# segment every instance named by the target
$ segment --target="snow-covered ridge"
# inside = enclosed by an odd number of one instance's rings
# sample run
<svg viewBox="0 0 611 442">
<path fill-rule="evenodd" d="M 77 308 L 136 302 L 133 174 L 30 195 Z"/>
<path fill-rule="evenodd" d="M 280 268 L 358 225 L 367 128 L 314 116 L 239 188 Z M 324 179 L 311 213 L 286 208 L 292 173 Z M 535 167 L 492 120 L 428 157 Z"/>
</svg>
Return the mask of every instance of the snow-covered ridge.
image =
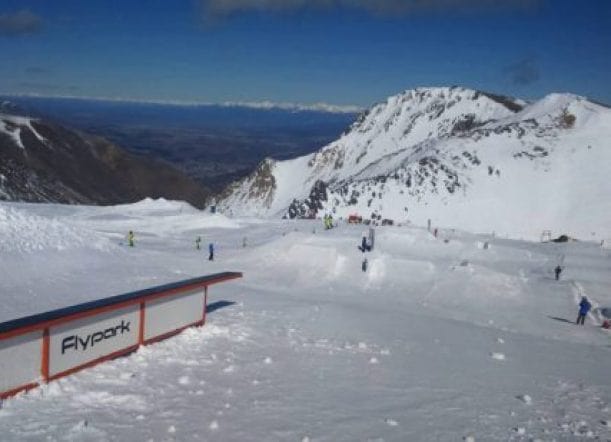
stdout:
<svg viewBox="0 0 611 442">
<path fill-rule="evenodd" d="M 262 216 L 303 216 L 326 212 L 341 216 L 358 213 L 366 217 L 387 218 L 424 224 L 431 218 L 445 225 L 471 230 L 504 232 L 513 236 L 532 236 L 544 229 L 561 229 L 581 236 L 606 230 L 611 221 L 611 211 L 603 201 L 611 190 L 604 173 L 611 165 L 611 156 L 604 147 L 605 140 L 611 138 L 611 110 L 572 94 L 551 94 L 533 103 L 459 87 L 415 88 L 394 96 L 364 112 L 340 138 L 313 154 L 287 161 L 267 161 L 250 177 L 234 185 L 220 205 L 232 214 L 254 214 Z M 590 218 L 577 221 L 574 212 L 580 217 L 587 208 Z M 482 217 L 480 213 L 494 211 L 494 216 Z"/>
<path fill-rule="evenodd" d="M 6 134 L 13 139 L 16 145 L 22 149 L 26 149 L 21 139 L 21 131 L 25 128 L 33 133 L 36 138 L 44 144 L 45 140 L 36 130 L 31 123 L 37 120 L 27 117 L 11 115 L 0 113 L 0 132 Z"/>
</svg>

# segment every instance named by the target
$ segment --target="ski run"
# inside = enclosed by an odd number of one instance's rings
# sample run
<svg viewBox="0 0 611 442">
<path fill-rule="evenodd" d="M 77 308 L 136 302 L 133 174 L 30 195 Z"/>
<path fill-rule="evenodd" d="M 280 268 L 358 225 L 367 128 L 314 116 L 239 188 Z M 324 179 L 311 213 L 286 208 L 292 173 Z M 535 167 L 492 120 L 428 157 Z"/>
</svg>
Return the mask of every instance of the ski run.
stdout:
<svg viewBox="0 0 611 442">
<path fill-rule="evenodd" d="M 597 241 L 531 242 L 454 231 L 439 224 L 437 238 L 424 225 L 377 226 L 373 251 L 359 252 L 363 227 L 336 220 L 333 228 L 325 229 L 321 220 L 268 220 L 226 217 L 197 210 L 182 202 L 146 200 L 132 205 L 101 207 L 0 203 L 0 263 L 1 321 L 140 289 L 222 271 L 241 271 L 245 278 L 210 288 L 207 325 L 183 331 L 180 335 L 3 401 L 0 410 L 1 441 L 304 441 L 520 441 L 611 440 L 611 335 L 601 327 L 604 308 L 611 306 L 611 252 Z M 575 324 L 580 299 L 586 295 L 593 306 L 582 327 Z M 127 246 L 128 231 L 134 231 L 134 247 Z M 208 261 L 209 243 L 214 244 L 214 261 Z M 563 266 L 558 282 L 553 275 L 556 265 Z"/>
</svg>

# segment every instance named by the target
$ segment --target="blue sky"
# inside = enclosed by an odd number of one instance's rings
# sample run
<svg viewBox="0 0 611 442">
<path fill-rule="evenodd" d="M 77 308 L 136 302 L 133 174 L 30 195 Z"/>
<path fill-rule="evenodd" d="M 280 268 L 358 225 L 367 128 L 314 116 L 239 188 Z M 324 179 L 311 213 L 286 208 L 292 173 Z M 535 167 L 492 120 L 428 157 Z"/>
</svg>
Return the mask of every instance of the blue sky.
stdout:
<svg viewBox="0 0 611 442">
<path fill-rule="evenodd" d="M 46 0 L 0 0 L 0 92 L 5 93 L 211 102 L 271 100 L 285 102 L 351 104 L 366 106 L 411 87 L 434 85 L 460 85 L 531 99 L 553 91 L 578 93 L 611 104 L 611 1 L 521 0 L 179 0 L 120 1 Z"/>
</svg>

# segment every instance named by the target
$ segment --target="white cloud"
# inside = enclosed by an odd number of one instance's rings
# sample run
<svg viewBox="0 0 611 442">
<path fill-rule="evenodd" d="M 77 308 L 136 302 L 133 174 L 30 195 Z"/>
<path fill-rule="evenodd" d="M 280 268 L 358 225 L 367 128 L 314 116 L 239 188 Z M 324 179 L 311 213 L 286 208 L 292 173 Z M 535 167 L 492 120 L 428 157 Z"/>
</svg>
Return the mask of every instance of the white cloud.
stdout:
<svg viewBox="0 0 611 442">
<path fill-rule="evenodd" d="M 126 97 L 98 97 L 67 95 L 53 95 L 33 93 L 18 94 L 10 93 L 0 94 L 1 96 L 10 97 L 26 96 L 28 97 L 85 100 L 132 103 L 167 105 L 192 107 L 195 106 L 208 106 L 237 107 L 267 110 L 277 109 L 296 112 L 303 111 L 313 111 L 333 113 L 356 113 L 361 112 L 364 108 L 354 105 L 338 105 L 321 102 L 308 104 L 300 103 L 264 101 L 236 101 L 214 102 L 152 99 L 141 99 Z"/>
</svg>

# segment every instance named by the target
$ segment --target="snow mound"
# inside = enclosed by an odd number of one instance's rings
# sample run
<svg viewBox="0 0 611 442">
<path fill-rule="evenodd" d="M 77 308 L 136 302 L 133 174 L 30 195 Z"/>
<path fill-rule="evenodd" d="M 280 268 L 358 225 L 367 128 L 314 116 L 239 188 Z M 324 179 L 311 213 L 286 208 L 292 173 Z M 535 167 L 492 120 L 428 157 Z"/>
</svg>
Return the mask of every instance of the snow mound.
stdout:
<svg viewBox="0 0 611 442">
<path fill-rule="evenodd" d="M 330 242 L 325 242 L 324 238 L 313 237 L 300 233 L 294 232 L 268 244 L 250 249 L 247 260 L 266 272 L 272 270 L 276 276 L 275 285 L 290 286 L 297 284 L 316 285 L 338 279 L 345 274 L 348 264 L 348 258 L 341 251 L 341 245 Z M 353 268 L 360 268 L 360 261 L 355 262 Z"/>
<path fill-rule="evenodd" d="M 302 243 L 290 246 L 282 260 L 290 267 L 296 271 L 296 276 L 299 281 L 309 281 L 313 279 L 324 280 L 332 279 L 338 276 L 342 273 L 342 265 L 343 259 L 335 247 L 327 247 L 319 245 Z"/>
<path fill-rule="evenodd" d="M 123 212 L 138 213 L 145 215 L 168 215 L 188 213 L 196 213 L 200 211 L 188 203 L 183 201 L 167 200 L 164 198 L 159 198 L 155 199 L 148 197 L 135 203 L 112 206 L 114 208 Z"/>
<path fill-rule="evenodd" d="M 111 246 L 107 239 L 95 232 L 73 226 L 62 220 L 51 218 L 43 218 L 9 206 L 0 204 L 0 249 L 4 252 L 15 252 L 24 254 L 47 250 L 62 251 L 81 248 L 90 248 L 103 251 L 109 249 Z"/>
</svg>

